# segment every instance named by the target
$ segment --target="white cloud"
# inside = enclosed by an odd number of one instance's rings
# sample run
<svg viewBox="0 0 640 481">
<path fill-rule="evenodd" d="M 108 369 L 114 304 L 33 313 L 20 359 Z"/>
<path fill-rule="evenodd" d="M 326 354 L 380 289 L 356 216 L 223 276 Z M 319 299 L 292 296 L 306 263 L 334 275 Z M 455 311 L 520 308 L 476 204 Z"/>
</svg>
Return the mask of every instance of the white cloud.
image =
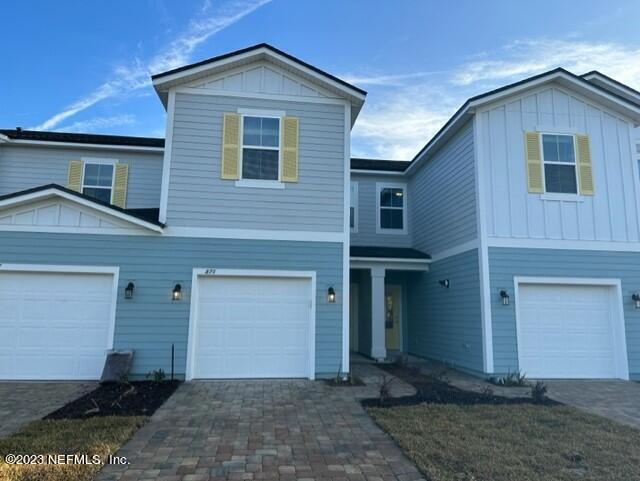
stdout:
<svg viewBox="0 0 640 481">
<path fill-rule="evenodd" d="M 117 126 L 132 125 L 136 123 L 136 116 L 129 114 L 124 114 L 108 117 L 97 117 L 79 121 L 73 123 L 60 128 L 61 131 L 72 132 L 94 132 L 105 128 Z"/>
<path fill-rule="evenodd" d="M 235 0 L 230 3 L 224 4 L 207 17 L 191 21 L 185 33 L 176 38 L 162 51 L 147 61 L 136 59 L 129 65 L 121 65 L 115 69 L 113 78 L 101 85 L 89 94 L 81 98 L 50 118 L 33 128 L 37 130 L 51 130 L 67 119 L 105 99 L 128 94 L 145 88 L 151 85 L 150 75 L 175 68 L 189 63 L 194 50 L 212 36 L 237 22 L 272 0 Z M 210 0 L 205 0 L 200 11 L 200 15 L 208 14 L 213 8 Z"/>
<path fill-rule="evenodd" d="M 354 155 L 407 160 L 412 158 L 432 137 L 467 98 L 483 92 L 560 66 L 579 75 L 591 70 L 598 70 L 636 89 L 640 89 L 640 47 L 606 42 L 590 42 L 573 39 L 563 40 L 533 39 L 514 42 L 494 52 L 485 52 L 465 62 L 455 65 L 448 71 L 427 73 L 423 72 L 367 77 L 348 76 L 357 84 L 372 86 L 368 99 L 353 131 L 353 145 L 352 150 Z"/>
</svg>

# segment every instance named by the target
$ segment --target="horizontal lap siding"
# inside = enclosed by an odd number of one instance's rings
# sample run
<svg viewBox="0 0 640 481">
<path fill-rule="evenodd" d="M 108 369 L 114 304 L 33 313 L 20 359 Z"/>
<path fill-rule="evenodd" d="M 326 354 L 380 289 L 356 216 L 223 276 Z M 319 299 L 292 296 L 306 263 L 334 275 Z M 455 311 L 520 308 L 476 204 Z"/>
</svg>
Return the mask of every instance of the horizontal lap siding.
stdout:
<svg viewBox="0 0 640 481">
<path fill-rule="evenodd" d="M 622 284 L 622 297 L 625 315 L 627 348 L 629 360 L 629 371 L 632 376 L 640 377 L 640 310 L 636 310 L 631 300 L 632 294 L 638 290 L 640 285 L 640 252 L 626 252 L 500 248 L 489 248 L 490 291 L 495 294 L 501 289 L 507 290 L 513 301 L 509 306 L 503 306 L 497 294 L 491 296 L 493 335 L 494 365 L 495 372 L 500 373 L 517 370 L 518 363 L 515 312 L 516 306 L 513 298 L 514 284 L 514 276 L 567 277 L 608 278 L 620 279 Z"/>
<path fill-rule="evenodd" d="M 483 371 L 482 352 L 482 335 L 478 253 L 475 249 L 430 264 L 430 272 L 409 274 L 407 301 L 408 301 L 408 347 L 409 353 L 446 362 L 473 371 Z M 451 288 L 446 289 L 440 285 L 438 280 L 449 279 Z"/>
<path fill-rule="evenodd" d="M 411 224 L 409 223 L 407 234 L 391 234 L 387 233 L 381 234 L 376 233 L 376 223 L 377 219 L 376 204 L 376 183 L 385 182 L 391 183 L 404 182 L 404 178 L 396 176 L 373 175 L 365 175 L 351 174 L 351 180 L 358 183 L 358 224 L 357 233 L 351 233 L 351 245 L 401 247 L 411 247 Z M 412 202 L 411 193 L 407 194 L 407 202 Z M 409 215 L 407 219 L 409 222 Z"/>
<path fill-rule="evenodd" d="M 177 94 L 174 120 L 167 222 L 173 226 L 342 232 L 344 209 L 344 105 L 322 104 L 182 94 Z M 238 108 L 244 108 L 285 111 L 286 115 L 299 118 L 299 183 L 285 183 L 285 189 L 238 188 L 233 181 L 220 179 L 220 160 L 223 112 L 236 112 Z"/>
<path fill-rule="evenodd" d="M 476 198 L 474 156 L 474 136 L 473 123 L 469 122 L 457 133 L 430 159 L 423 164 L 411 179 L 409 191 L 409 203 L 410 223 L 415 247 L 431 254 L 437 253 L 477 238 Z"/>
<path fill-rule="evenodd" d="M 121 349 L 132 348 L 136 351 L 132 371 L 136 376 L 161 367 L 169 373 L 171 343 L 176 345 L 176 373 L 183 375 L 185 371 L 192 271 L 193 267 L 317 271 L 316 312 L 316 371 L 319 375 L 337 373 L 342 353 L 342 296 L 338 295 L 335 305 L 326 302 L 326 289 L 332 285 L 338 293 L 342 292 L 342 244 L 330 243 L 316 243 L 139 236 L 45 234 L 0 232 L 0 263 L 91 265 L 120 266 L 120 271 L 115 338 L 115 347 Z M 176 281 L 183 286 L 183 299 L 179 302 L 170 301 L 170 292 Z M 124 300 L 124 289 L 129 281 L 135 282 L 135 291 L 133 300 Z"/>
<path fill-rule="evenodd" d="M 160 196 L 163 156 L 162 152 L 154 153 L 143 153 L 97 150 L 86 148 L 74 149 L 28 146 L 11 146 L 1 145 L 0 150 L 0 195 L 3 195 L 47 184 L 55 183 L 63 186 L 67 186 L 68 166 L 69 160 L 78 160 L 84 157 L 116 159 L 121 163 L 129 164 L 127 203 L 127 208 L 158 208 L 160 204 Z"/>
</svg>

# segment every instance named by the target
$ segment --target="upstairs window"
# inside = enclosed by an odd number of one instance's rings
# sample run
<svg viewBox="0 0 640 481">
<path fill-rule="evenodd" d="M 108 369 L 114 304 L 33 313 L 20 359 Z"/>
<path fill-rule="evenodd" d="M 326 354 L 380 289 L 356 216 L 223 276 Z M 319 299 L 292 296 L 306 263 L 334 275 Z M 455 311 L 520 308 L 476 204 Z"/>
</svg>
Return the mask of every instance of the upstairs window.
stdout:
<svg viewBox="0 0 640 481">
<path fill-rule="evenodd" d="M 350 187 L 350 228 L 352 233 L 357 233 L 358 227 L 358 182 L 351 182 Z"/>
<path fill-rule="evenodd" d="M 82 193 L 105 203 L 111 203 L 112 199 L 113 181 L 114 165 L 110 163 L 93 163 L 85 162 L 83 176 Z"/>
<path fill-rule="evenodd" d="M 406 186 L 403 184 L 379 184 L 377 186 L 377 210 L 378 214 L 377 233 L 406 233 Z"/>
<path fill-rule="evenodd" d="M 577 194 L 577 171 L 574 140 L 574 135 L 569 135 L 542 134 L 542 148 L 544 171 L 545 192 L 550 193 Z"/>
<path fill-rule="evenodd" d="M 279 181 L 280 145 L 280 118 L 274 117 L 242 116 L 242 179 Z"/>
</svg>

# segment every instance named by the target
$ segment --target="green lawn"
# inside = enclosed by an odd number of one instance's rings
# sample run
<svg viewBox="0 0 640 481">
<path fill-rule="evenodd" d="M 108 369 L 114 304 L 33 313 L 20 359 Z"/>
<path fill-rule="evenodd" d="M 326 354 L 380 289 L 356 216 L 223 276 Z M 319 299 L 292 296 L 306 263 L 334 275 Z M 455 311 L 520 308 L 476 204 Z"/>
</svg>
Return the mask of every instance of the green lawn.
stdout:
<svg viewBox="0 0 640 481">
<path fill-rule="evenodd" d="M 422 404 L 414 406 L 404 406 L 389 408 L 368 408 L 369 413 L 396 440 L 419 467 L 427 479 L 434 481 L 621 481 L 640 480 L 640 431 L 566 406 L 518 405 L 473 405 L 469 406 Z"/>
<path fill-rule="evenodd" d="M 10 465 L 5 462 L 5 455 L 10 454 L 86 454 L 90 456 L 97 455 L 104 460 L 130 438 L 135 431 L 147 421 L 147 417 L 121 416 L 97 417 L 87 419 L 57 420 L 41 420 L 33 422 L 20 431 L 6 438 L 0 440 L 0 481 L 89 481 L 101 469 L 101 465 L 88 465 L 78 464 L 56 465 L 51 464 L 39 465 Z"/>
</svg>

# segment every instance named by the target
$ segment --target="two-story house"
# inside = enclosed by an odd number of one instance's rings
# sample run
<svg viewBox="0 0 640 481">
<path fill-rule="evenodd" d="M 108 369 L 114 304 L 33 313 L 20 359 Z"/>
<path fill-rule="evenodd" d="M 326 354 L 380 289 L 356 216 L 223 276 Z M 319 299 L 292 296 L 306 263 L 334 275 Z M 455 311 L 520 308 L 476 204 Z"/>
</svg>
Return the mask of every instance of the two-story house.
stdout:
<svg viewBox="0 0 640 481">
<path fill-rule="evenodd" d="M 640 183 L 633 128 L 640 123 L 640 94 L 596 72 L 580 77 L 560 69 L 469 99 L 411 162 L 350 159 L 350 132 L 364 103 L 366 92 L 264 43 L 154 76 L 153 85 L 167 111 L 166 139 L 0 130 L 0 379 L 98 379 L 108 349 L 134 350 L 133 377 L 160 368 L 185 378 L 325 377 L 348 371 L 350 350 L 381 360 L 399 352 L 440 360 L 482 376 L 521 369 L 531 377 L 640 377 Z"/>
</svg>

